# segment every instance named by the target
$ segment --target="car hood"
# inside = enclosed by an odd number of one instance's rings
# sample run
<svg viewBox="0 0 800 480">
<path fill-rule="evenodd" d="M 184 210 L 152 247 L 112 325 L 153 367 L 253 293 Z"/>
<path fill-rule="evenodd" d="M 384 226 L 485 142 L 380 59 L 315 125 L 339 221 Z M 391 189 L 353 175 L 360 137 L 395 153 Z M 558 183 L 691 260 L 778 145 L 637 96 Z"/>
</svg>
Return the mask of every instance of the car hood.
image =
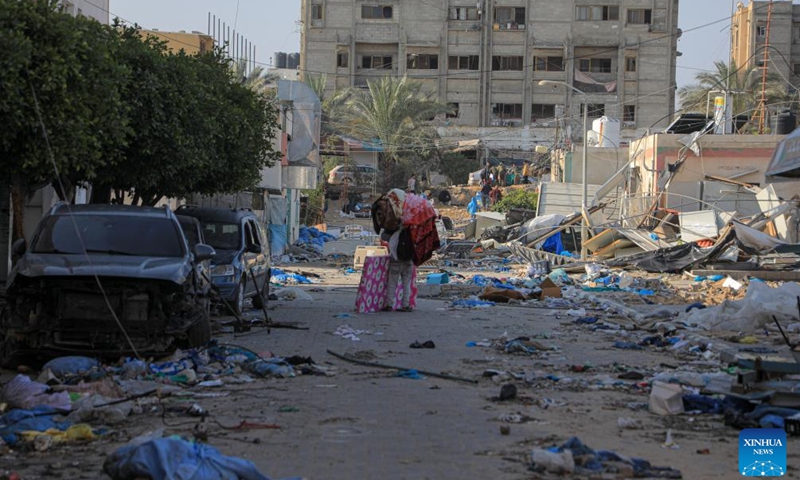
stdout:
<svg viewBox="0 0 800 480">
<path fill-rule="evenodd" d="M 171 281 L 177 284 L 183 284 L 193 269 L 188 257 L 148 257 L 101 254 L 91 254 L 88 260 L 85 255 L 67 254 L 43 254 L 27 253 L 19 261 L 12 271 L 8 284 L 12 283 L 17 274 L 31 278 L 46 277 L 85 276 L 115 277 Z"/>
</svg>

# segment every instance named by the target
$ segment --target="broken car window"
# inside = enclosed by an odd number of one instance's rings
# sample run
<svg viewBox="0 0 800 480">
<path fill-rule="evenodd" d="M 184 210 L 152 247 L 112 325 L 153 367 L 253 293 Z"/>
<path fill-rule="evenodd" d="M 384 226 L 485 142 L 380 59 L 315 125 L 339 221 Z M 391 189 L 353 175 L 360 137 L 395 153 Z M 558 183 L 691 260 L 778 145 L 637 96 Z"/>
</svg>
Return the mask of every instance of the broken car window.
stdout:
<svg viewBox="0 0 800 480">
<path fill-rule="evenodd" d="M 239 225 L 234 223 L 210 222 L 202 222 L 204 237 L 207 244 L 212 246 L 217 250 L 238 250 L 241 245 L 241 235 Z"/>
</svg>

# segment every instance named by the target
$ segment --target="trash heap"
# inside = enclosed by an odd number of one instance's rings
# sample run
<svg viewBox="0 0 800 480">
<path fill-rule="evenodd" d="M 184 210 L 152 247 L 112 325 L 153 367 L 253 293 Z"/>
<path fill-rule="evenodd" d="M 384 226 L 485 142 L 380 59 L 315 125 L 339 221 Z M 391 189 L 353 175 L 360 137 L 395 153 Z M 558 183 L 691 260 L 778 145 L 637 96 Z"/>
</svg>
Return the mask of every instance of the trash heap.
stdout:
<svg viewBox="0 0 800 480">
<path fill-rule="evenodd" d="M 56 358 L 45 364 L 36 380 L 20 373 L 0 389 L 0 402 L 6 406 L 0 417 L 0 439 L 3 444 L 15 447 L 24 444 L 42 452 L 57 444 L 90 441 L 105 434 L 107 426 L 124 422 L 131 416 L 165 408 L 168 397 L 187 398 L 208 396 L 207 392 L 215 391 L 224 396 L 225 387 L 255 382 L 259 378 L 289 378 L 302 374 L 331 376 L 334 371 L 315 364 L 312 359 L 298 356 L 287 358 L 257 353 L 239 346 L 211 343 L 208 347 L 176 352 L 168 358 L 152 361 L 129 358 L 112 365 L 104 365 L 91 358 L 74 356 Z M 196 416 L 213 415 L 194 402 L 181 410 L 185 415 Z"/>
<path fill-rule="evenodd" d="M 294 245 L 308 249 L 318 254 L 322 254 L 323 252 L 324 244 L 337 239 L 336 237 L 325 232 L 322 232 L 316 228 L 313 227 L 301 226 L 299 231 L 298 238 Z"/>
</svg>

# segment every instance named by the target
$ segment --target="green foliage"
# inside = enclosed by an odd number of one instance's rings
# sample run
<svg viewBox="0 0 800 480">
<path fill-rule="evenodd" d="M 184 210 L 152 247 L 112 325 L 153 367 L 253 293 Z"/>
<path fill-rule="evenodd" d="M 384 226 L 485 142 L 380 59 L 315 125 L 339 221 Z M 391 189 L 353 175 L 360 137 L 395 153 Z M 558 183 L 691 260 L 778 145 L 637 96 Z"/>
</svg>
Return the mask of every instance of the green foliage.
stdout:
<svg viewBox="0 0 800 480">
<path fill-rule="evenodd" d="M 734 61 L 729 65 L 722 61 L 716 61 L 714 72 L 700 72 L 695 76 L 696 84 L 681 87 L 678 91 L 678 96 L 681 102 L 681 107 L 688 111 L 705 111 L 709 92 L 727 88 L 733 92 L 733 115 L 745 114 L 751 115 L 759 103 L 761 98 L 762 73 L 760 68 L 754 66 L 749 68 L 739 68 Z M 768 105 L 787 103 L 791 98 L 786 85 L 779 76 L 774 73 L 769 73 L 767 77 L 766 99 Z M 713 95 L 710 103 L 713 109 Z"/>
<path fill-rule="evenodd" d="M 464 185 L 468 184 L 469 174 L 480 169 L 480 164 L 479 160 L 469 159 L 458 153 L 448 152 L 442 155 L 440 159 L 438 172 L 443 175 L 447 176 L 451 183 L 455 185 Z"/>
<path fill-rule="evenodd" d="M 194 193 L 206 194 L 229 193 L 249 188 L 258 182 L 261 171 L 279 157 L 271 142 L 278 128 L 277 109 L 264 92 L 265 77 L 260 71 L 246 77 L 218 52 L 201 55 L 168 54 L 164 43 L 143 36 L 137 29 L 103 25 L 85 17 L 72 17 L 61 12 L 55 1 L 0 0 L 0 82 L 5 94 L 0 99 L 0 173 L 23 191 L 53 181 L 54 173 L 34 101 L 35 94 L 57 166 L 67 184 L 92 183 L 94 201 L 109 201 L 111 190 L 133 192 L 140 203 L 153 203 L 164 196 L 179 197 Z"/>
<path fill-rule="evenodd" d="M 97 169 L 107 163 L 120 160 L 121 149 L 132 129 L 127 115 L 128 107 L 122 100 L 119 87 L 126 75 L 126 66 L 114 60 L 119 40 L 113 29 L 85 17 L 72 17 L 61 13 L 54 1 L 0 0 L 0 80 L 3 90 L 0 103 L 0 176 L 26 188 L 50 182 L 55 176 L 41 126 L 45 126 L 54 159 L 65 180 L 74 182 L 93 177 Z M 41 118 L 37 114 L 37 100 Z"/>
<path fill-rule="evenodd" d="M 438 134 L 428 121 L 436 115 L 448 111 L 448 106 L 439 100 L 432 94 L 423 92 L 421 83 L 412 81 L 407 78 L 384 77 L 368 81 L 368 91 L 348 91 L 346 97 L 340 106 L 341 113 L 337 115 L 339 128 L 348 134 L 364 140 L 379 140 L 383 149 L 383 163 L 380 168 L 384 173 L 384 188 L 391 187 L 392 181 L 397 182 L 394 173 L 402 169 L 395 168 L 398 163 L 417 163 L 421 159 L 427 159 L 434 153 L 433 146 Z"/>
<path fill-rule="evenodd" d="M 515 189 L 506 189 L 503 198 L 496 204 L 492 208 L 493 211 L 498 212 L 505 213 L 514 208 L 532 210 L 536 210 L 538 203 L 538 194 L 532 190 L 513 188 Z"/>
</svg>

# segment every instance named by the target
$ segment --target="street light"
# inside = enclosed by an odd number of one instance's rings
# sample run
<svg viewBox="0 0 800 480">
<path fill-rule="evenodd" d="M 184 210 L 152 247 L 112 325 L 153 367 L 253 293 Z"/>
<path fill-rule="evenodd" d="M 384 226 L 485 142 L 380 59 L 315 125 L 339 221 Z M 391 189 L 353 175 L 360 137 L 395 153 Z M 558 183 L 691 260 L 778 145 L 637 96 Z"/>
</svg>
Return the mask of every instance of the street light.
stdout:
<svg viewBox="0 0 800 480">
<path fill-rule="evenodd" d="M 587 212 L 587 169 L 588 161 L 587 157 L 588 153 L 588 101 L 586 93 L 563 81 L 549 80 L 541 80 L 538 85 L 562 85 L 567 87 L 580 94 L 583 98 L 583 142 L 582 165 L 582 177 L 581 212 L 582 219 L 581 228 L 581 260 L 586 262 L 587 256 L 586 244 L 588 241 L 588 227 L 584 213 Z"/>
</svg>

